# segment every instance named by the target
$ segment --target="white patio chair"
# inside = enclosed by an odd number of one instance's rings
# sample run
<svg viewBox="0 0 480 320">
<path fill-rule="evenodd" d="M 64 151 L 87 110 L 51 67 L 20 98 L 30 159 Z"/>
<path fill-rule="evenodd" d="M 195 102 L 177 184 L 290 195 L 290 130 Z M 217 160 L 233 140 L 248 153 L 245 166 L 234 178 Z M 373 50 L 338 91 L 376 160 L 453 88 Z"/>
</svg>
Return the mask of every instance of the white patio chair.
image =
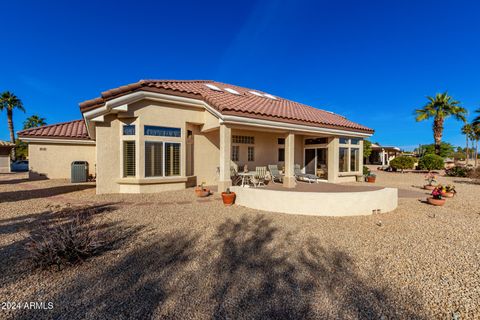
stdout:
<svg viewBox="0 0 480 320">
<path fill-rule="evenodd" d="M 265 186 L 265 180 L 267 172 L 267 168 L 265 167 L 256 167 L 256 173 L 255 175 L 251 177 L 251 181 L 255 187 L 260 187 L 261 185 Z"/>
<path fill-rule="evenodd" d="M 277 165 L 268 165 L 268 169 L 270 173 L 271 176 L 271 180 L 274 184 L 277 181 L 281 183 L 283 182 L 283 177 L 280 173 Z"/>
<path fill-rule="evenodd" d="M 320 178 L 313 174 L 305 174 L 301 172 L 300 165 L 296 164 L 294 166 L 294 175 L 296 180 L 298 181 L 302 181 L 310 183 L 318 182 L 318 181 Z"/>
</svg>

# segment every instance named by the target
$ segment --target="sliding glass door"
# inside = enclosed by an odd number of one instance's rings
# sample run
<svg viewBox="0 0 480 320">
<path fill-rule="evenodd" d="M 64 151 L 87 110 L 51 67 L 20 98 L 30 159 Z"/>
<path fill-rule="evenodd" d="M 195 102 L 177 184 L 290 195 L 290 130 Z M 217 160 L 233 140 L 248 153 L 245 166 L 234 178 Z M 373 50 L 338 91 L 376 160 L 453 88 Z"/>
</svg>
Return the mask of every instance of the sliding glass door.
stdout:
<svg viewBox="0 0 480 320">
<path fill-rule="evenodd" d="M 327 148 L 306 148 L 304 153 L 305 165 L 305 173 L 317 175 L 319 177 L 324 179 L 328 179 L 328 153 Z"/>
</svg>

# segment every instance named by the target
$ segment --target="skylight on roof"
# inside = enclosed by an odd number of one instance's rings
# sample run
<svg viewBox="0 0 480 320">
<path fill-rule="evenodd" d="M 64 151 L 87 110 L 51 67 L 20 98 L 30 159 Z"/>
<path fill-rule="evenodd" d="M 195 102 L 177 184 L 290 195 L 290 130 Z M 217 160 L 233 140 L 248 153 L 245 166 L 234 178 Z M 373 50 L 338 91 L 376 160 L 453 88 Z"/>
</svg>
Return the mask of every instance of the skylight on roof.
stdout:
<svg viewBox="0 0 480 320">
<path fill-rule="evenodd" d="M 250 93 L 261 97 L 264 96 L 260 93 L 255 91 L 249 91 Z"/>
<path fill-rule="evenodd" d="M 264 94 L 264 96 L 270 99 L 276 100 L 277 98 L 274 96 L 270 94 Z"/>
<path fill-rule="evenodd" d="M 239 95 L 241 94 L 237 91 L 231 88 L 224 88 L 224 90 L 233 94 Z"/>
<path fill-rule="evenodd" d="M 221 91 L 219 92 L 223 91 L 218 87 L 212 84 L 206 84 L 204 85 L 211 89 L 215 91 Z"/>
</svg>

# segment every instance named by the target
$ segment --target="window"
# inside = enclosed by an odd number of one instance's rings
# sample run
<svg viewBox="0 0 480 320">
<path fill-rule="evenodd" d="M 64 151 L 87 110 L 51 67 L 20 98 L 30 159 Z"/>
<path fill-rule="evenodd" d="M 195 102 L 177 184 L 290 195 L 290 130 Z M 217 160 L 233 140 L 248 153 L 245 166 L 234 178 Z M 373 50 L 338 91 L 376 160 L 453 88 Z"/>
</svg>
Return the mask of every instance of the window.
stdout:
<svg viewBox="0 0 480 320">
<path fill-rule="evenodd" d="M 350 171 L 354 172 L 359 171 L 359 159 L 360 161 L 359 153 L 359 149 L 357 148 L 351 148 L 350 151 Z"/>
<path fill-rule="evenodd" d="M 124 141 L 123 146 L 123 173 L 124 177 L 135 177 L 136 173 L 135 152 L 135 141 Z"/>
<path fill-rule="evenodd" d="M 239 146 L 232 146 L 231 151 L 231 160 L 234 161 L 239 161 Z"/>
<path fill-rule="evenodd" d="M 252 136 L 247 136 L 233 135 L 232 138 L 232 143 L 247 144 L 254 144 L 254 137 Z"/>
<path fill-rule="evenodd" d="M 342 144 L 349 144 L 349 139 L 347 138 L 342 137 L 340 138 L 339 139 L 339 143 Z"/>
<path fill-rule="evenodd" d="M 354 145 L 358 145 L 360 141 L 360 139 L 356 138 L 351 138 L 350 140 L 350 144 Z"/>
<path fill-rule="evenodd" d="M 163 176 L 163 142 L 145 142 L 145 177 L 156 177 Z"/>
<path fill-rule="evenodd" d="M 339 172 L 348 172 L 348 148 L 344 148 L 343 147 L 339 148 Z"/>
<path fill-rule="evenodd" d="M 180 175 L 180 143 L 165 143 L 165 176 L 175 176 Z"/>
<path fill-rule="evenodd" d="M 305 144 L 307 145 L 320 144 L 327 144 L 328 142 L 328 138 L 324 138 L 326 137 L 322 138 L 310 138 L 305 140 Z"/>
<path fill-rule="evenodd" d="M 144 128 L 144 135 L 149 136 L 156 136 L 177 137 L 181 137 L 181 129 L 179 128 L 163 127 L 157 126 L 153 126 L 145 125 Z"/>
<path fill-rule="evenodd" d="M 278 151 L 278 162 L 284 162 L 285 160 L 285 149 L 283 148 L 279 148 Z"/>
<path fill-rule="evenodd" d="M 278 138 L 278 140 L 277 144 L 280 145 L 285 145 L 285 138 Z"/>
<path fill-rule="evenodd" d="M 135 135 L 135 125 L 124 125 L 123 128 L 123 135 Z"/>
<path fill-rule="evenodd" d="M 248 146 L 247 161 L 254 161 L 254 147 L 252 146 Z"/>
</svg>

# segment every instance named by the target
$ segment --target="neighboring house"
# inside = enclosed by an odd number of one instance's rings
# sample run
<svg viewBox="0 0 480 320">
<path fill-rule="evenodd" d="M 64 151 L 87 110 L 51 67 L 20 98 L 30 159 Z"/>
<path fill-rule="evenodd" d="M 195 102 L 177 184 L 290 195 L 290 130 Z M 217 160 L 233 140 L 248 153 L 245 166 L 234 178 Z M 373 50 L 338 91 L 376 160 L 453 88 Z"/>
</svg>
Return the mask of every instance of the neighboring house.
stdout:
<svg viewBox="0 0 480 320">
<path fill-rule="evenodd" d="M 11 164 L 10 155 L 12 149 L 15 145 L 12 143 L 5 141 L 0 140 L 0 173 L 8 173 L 11 171 L 10 168 Z"/>
<path fill-rule="evenodd" d="M 372 151 L 370 155 L 366 160 L 365 164 L 372 164 L 376 165 L 389 166 L 390 161 L 403 153 L 400 148 L 393 146 L 382 146 L 378 144 L 372 143 L 371 148 Z"/>
<path fill-rule="evenodd" d="M 28 143 L 28 154 L 30 175 L 32 179 L 38 176 L 45 176 L 52 179 L 63 178 L 70 178 L 71 170 L 71 163 L 74 161 L 88 161 L 90 174 L 94 175 L 95 171 L 96 154 L 96 145 L 94 140 L 90 138 L 87 132 L 84 120 L 76 120 L 70 122 L 55 124 L 32 128 L 18 132 L 20 139 Z"/>
<path fill-rule="evenodd" d="M 193 184 L 218 185 L 219 190 L 224 190 L 231 185 L 231 167 L 243 169 L 245 163 L 252 171 L 257 166 L 276 164 L 285 168 L 284 186 L 295 187 L 294 164 L 300 164 L 304 172 L 323 175 L 330 182 L 354 181 L 357 175 L 362 175 L 363 157 L 363 139 L 374 134 L 372 129 L 350 121 L 342 116 L 258 91 L 212 81 L 144 80 L 101 93 L 101 97 L 81 103 L 80 108 L 85 120 L 26 130 L 19 133 L 20 138 L 29 143 L 31 170 L 53 177 L 59 176 L 68 177 L 65 167 L 70 162 L 76 160 L 87 160 L 92 168 L 96 168 L 96 181 L 97 193 L 134 193 L 181 189 Z M 73 135 L 69 129 L 72 125 L 77 128 Z M 56 173 L 61 162 L 62 172 Z"/>
</svg>

